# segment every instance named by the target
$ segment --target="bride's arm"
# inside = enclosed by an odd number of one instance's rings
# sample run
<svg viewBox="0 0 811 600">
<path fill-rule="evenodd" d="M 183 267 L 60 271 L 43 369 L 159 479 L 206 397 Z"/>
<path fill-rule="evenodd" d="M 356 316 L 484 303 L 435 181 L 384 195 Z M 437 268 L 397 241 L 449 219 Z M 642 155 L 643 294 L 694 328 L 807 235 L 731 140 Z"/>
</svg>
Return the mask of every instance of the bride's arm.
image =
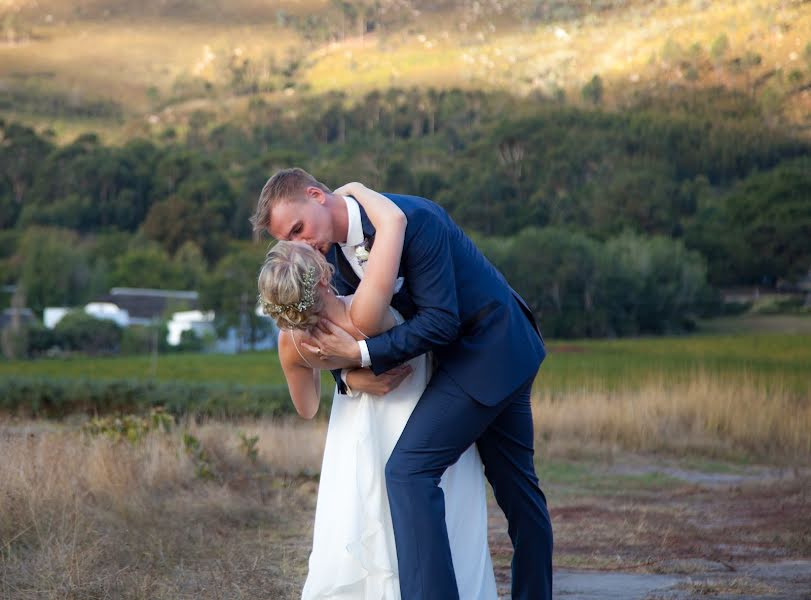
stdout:
<svg viewBox="0 0 811 600">
<path fill-rule="evenodd" d="M 389 328 L 391 322 L 387 319 L 395 282 L 399 268 L 407 220 L 402 210 L 389 199 L 357 182 L 345 185 L 334 192 L 337 194 L 353 196 L 363 207 L 376 230 L 374 243 L 370 252 L 363 277 L 356 291 L 351 305 L 350 316 L 353 323 L 360 331 L 369 336 L 374 336 Z"/>
<path fill-rule="evenodd" d="M 301 358 L 293 345 L 294 343 L 289 332 L 283 331 L 279 333 L 279 359 L 286 379 L 293 404 L 298 414 L 306 419 L 312 419 L 317 412 L 320 401 L 320 371 L 309 367 L 301 362 Z"/>
</svg>

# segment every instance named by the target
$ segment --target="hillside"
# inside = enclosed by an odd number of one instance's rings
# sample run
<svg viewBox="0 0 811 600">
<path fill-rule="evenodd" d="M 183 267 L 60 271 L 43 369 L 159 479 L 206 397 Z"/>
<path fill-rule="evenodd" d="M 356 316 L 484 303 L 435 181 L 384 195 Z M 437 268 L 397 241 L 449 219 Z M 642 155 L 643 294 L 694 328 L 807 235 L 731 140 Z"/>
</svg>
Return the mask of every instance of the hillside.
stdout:
<svg viewBox="0 0 811 600">
<path fill-rule="evenodd" d="M 807 136 L 811 129 L 811 6 L 808 2 L 640 1 L 520 2 L 516 0 L 343 2 L 339 0 L 290 0 L 270 3 L 257 0 L 148 0 L 137 5 L 114 0 L 6 0 L 0 7 L 0 115 L 51 130 L 59 138 L 73 138 L 77 132 L 93 129 L 112 141 L 184 126 L 195 111 L 206 111 L 214 121 L 233 117 L 254 101 L 295 104 L 300 96 L 340 91 L 354 98 L 375 89 L 410 86 L 502 90 L 522 96 L 537 94 L 570 102 L 622 107 L 643 97 L 666 98 L 670 93 L 720 87 L 743 91 L 762 106 L 768 125 L 788 125 Z"/>
</svg>

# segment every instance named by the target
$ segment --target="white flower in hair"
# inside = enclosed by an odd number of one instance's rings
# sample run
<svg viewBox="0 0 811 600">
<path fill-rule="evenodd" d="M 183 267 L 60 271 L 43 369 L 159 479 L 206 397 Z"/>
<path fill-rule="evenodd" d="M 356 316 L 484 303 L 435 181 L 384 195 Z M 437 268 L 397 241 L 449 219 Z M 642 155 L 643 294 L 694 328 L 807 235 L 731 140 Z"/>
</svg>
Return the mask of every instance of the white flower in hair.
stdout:
<svg viewBox="0 0 811 600">
<path fill-rule="evenodd" d="M 277 304 L 266 301 L 260 297 L 262 304 L 264 313 L 269 316 L 275 317 L 287 311 L 292 310 L 302 313 L 311 308 L 315 303 L 315 290 L 317 282 L 316 275 L 316 271 L 314 267 L 310 267 L 302 279 L 302 296 L 299 302 L 290 304 Z"/>
</svg>

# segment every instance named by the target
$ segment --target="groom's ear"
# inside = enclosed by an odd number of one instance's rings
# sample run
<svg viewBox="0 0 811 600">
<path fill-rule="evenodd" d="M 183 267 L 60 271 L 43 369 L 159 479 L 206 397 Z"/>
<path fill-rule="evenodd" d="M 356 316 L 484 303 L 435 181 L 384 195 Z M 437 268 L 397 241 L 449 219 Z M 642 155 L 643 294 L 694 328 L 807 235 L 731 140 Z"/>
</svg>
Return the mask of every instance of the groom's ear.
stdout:
<svg viewBox="0 0 811 600">
<path fill-rule="evenodd" d="M 324 191 L 318 187 L 314 186 L 307 186 L 306 191 L 307 197 L 323 205 L 326 200 L 326 195 Z"/>
</svg>

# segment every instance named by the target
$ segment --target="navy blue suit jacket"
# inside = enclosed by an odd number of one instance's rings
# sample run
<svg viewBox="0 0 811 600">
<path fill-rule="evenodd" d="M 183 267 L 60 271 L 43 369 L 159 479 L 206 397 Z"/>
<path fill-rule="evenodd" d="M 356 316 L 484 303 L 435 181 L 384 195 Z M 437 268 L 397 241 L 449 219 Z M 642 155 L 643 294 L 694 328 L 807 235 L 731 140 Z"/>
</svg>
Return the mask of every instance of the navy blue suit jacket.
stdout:
<svg viewBox="0 0 811 600">
<path fill-rule="evenodd" d="M 391 303 L 406 318 L 406 322 L 367 340 L 373 371 L 380 374 L 418 355 L 432 350 L 439 365 L 466 393 L 482 404 L 491 406 L 498 403 L 535 374 L 545 356 L 543 340 L 536 322 L 526 304 L 509 285 L 501 273 L 488 261 L 441 207 L 426 199 L 413 196 L 385 194 L 403 210 L 408 220 L 399 273 L 404 279 L 403 286 Z M 359 281 L 338 246 L 334 244 L 326 259 L 336 267 L 334 284 L 341 295 L 353 294 Z M 362 208 L 361 215 L 365 237 L 374 237 L 374 230 Z"/>
</svg>

